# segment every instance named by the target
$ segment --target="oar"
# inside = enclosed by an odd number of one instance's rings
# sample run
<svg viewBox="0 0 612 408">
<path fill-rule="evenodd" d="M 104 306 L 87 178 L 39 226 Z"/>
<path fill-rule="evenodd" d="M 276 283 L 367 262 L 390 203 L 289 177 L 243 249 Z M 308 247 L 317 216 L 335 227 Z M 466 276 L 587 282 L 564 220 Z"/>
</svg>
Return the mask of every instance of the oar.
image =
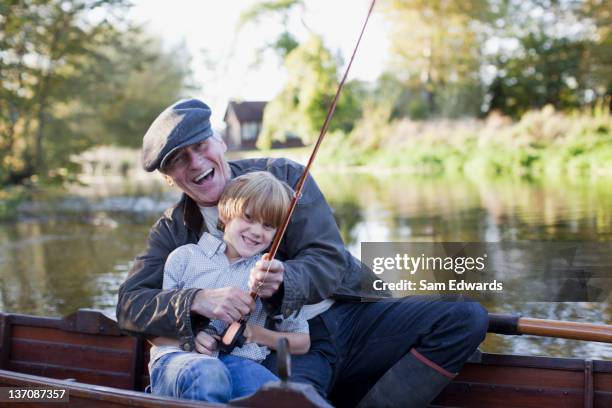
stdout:
<svg viewBox="0 0 612 408">
<path fill-rule="evenodd" d="M 489 314 L 489 325 L 488 332 L 493 333 L 509 335 L 531 335 L 579 340 L 592 341 L 607 343 L 612 343 L 612 325 L 575 322 L 530 318 L 517 315 L 493 314 Z"/>
</svg>

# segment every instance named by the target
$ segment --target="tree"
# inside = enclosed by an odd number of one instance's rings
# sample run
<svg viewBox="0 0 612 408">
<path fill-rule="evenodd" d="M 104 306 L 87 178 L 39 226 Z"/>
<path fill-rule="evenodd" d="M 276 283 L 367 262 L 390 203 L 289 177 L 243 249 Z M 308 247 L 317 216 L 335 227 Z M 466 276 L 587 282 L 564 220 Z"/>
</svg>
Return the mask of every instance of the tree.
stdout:
<svg viewBox="0 0 612 408">
<path fill-rule="evenodd" d="M 441 114 L 447 116 L 478 113 L 481 99 L 480 67 L 482 60 L 481 50 L 485 39 L 483 26 L 494 18 L 487 0 L 459 1 L 387 0 L 383 8 L 392 28 L 392 54 L 394 58 L 390 69 L 406 88 L 421 92 L 413 92 L 412 101 L 423 100 L 427 114 Z"/>
<path fill-rule="evenodd" d="M 56 131 L 65 130 L 56 122 L 66 109 L 60 103 L 70 97 L 75 90 L 70 84 L 75 72 L 81 72 L 80 66 L 89 59 L 99 59 L 96 47 L 116 41 L 118 33 L 108 21 L 93 21 L 83 18 L 84 12 L 107 7 L 121 7 L 125 5 L 118 1 L 101 2 L 84 0 L 71 2 L 51 0 L 2 2 L 3 15 L 2 26 L 0 78 L 2 78 L 0 116 L 3 139 L 1 148 L 4 173 L 1 178 L 10 182 L 17 182 L 47 168 L 47 156 L 45 152 L 45 136 L 54 137 Z"/>
<path fill-rule="evenodd" d="M 277 96 L 267 105 L 264 115 L 261 133 L 258 140 L 258 148 L 269 148 L 274 140 L 285 141 L 287 136 L 292 134 L 300 137 L 304 143 L 309 143 L 315 140 L 324 121 L 329 107 L 336 91 L 338 84 L 338 62 L 324 46 L 322 39 L 318 36 L 312 35 L 310 39 L 292 51 L 285 60 L 285 64 L 288 74 L 288 82 Z M 330 126 L 330 130 L 341 129 L 349 132 L 354 123 L 361 114 L 360 94 L 363 90 L 363 86 L 358 83 L 347 83 L 339 101 L 336 112 Z"/>
<path fill-rule="evenodd" d="M 520 39 L 520 55 L 508 58 L 499 55 L 496 64 L 498 73 L 490 88 L 492 96 L 490 104 L 490 110 L 498 110 L 515 117 L 519 117 L 525 112 L 530 109 L 543 107 L 548 104 L 552 105 L 558 110 L 581 106 L 582 101 L 579 95 L 584 93 L 581 66 L 580 62 L 584 53 L 584 47 L 582 43 L 563 38 L 555 39 L 531 33 Z"/>
<path fill-rule="evenodd" d="M 612 16 L 610 12 L 610 2 L 605 0 L 584 0 L 581 12 L 581 16 L 592 23 L 593 33 L 593 37 L 592 41 L 587 42 L 583 62 L 583 66 L 587 74 L 587 88 L 592 90 L 595 96 L 602 100 L 607 98 L 610 109 L 612 109 Z"/>
<path fill-rule="evenodd" d="M 609 2 L 598 0 L 587 0 L 579 2 L 568 0 L 547 1 L 543 0 L 508 0 L 497 2 L 504 22 L 496 27 L 495 34 L 499 41 L 514 44 L 514 46 L 500 49 L 491 59 L 496 73 L 489 90 L 490 110 L 496 109 L 513 116 L 518 117 L 528 109 L 541 107 L 550 104 L 561 110 L 586 105 L 610 92 L 612 59 L 609 8 Z"/>
<path fill-rule="evenodd" d="M 282 63 L 289 53 L 297 47 L 299 43 L 295 35 L 290 32 L 289 27 L 290 16 L 294 9 L 299 6 L 304 9 L 304 4 L 302 0 L 270 0 L 256 3 L 241 14 L 240 20 L 238 26 L 239 30 L 248 24 L 259 23 L 262 18 L 280 17 L 283 30 L 276 39 L 257 51 L 260 57 L 266 49 L 270 49 L 274 51 Z"/>
<path fill-rule="evenodd" d="M 127 24 L 121 17 L 128 6 L 127 0 L 26 0 L 16 1 L 0 0 L 0 160 L 2 164 L 0 175 L 0 185 L 23 183 L 35 175 L 43 179 L 58 173 L 54 169 L 68 167 L 70 155 L 96 144 L 125 141 L 127 132 L 130 140 L 134 140 L 136 129 L 140 138 L 151 119 L 151 110 L 159 111 L 181 92 L 182 80 L 188 73 L 158 47 L 152 48 L 148 39 L 138 29 Z M 169 84 L 177 89 L 170 90 L 163 86 L 151 87 L 154 82 L 149 75 L 149 84 L 139 83 L 137 79 L 142 73 L 159 74 L 166 68 L 171 72 L 159 77 L 160 83 L 173 75 L 175 79 Z M 143 88 L 136 90 L 135 85 Z"/>
<path fill-rule="evenodd" d="M 159 113 L 171 103 L 180 98 L 183 92 L 192 89 L 189 79 L 191 73 L 187 65 L 190 59 L 183 47 L 165 51 L 159 41 L 141 33 L 133 33 L 129 42 L 131 51 L 127 52 L 112 51 L 108 61 L 113 65 L 90 77 L 104 79 L 91 85 L 91 91 L 81 97 L 86 101 L 79 110 L 73 113 L 73 118 L 86 128 L 90 141 L 95 144 L 104 143 L 137 148 L 142 145 L 142 137 L 148 127 Z"/>
</svg>

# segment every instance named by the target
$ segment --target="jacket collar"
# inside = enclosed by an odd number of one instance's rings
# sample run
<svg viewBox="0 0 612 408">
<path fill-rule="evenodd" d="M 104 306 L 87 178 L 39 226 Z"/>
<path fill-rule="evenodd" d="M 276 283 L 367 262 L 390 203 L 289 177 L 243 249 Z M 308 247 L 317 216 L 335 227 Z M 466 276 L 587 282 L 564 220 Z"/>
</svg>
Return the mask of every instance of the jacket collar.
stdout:
<svg viewBox="0 0 612 408">
<path fill-rule="evenodd" d="M 185 194 L 184 193 L 183 212 L 183 220 L 186 227 L 190 230 L 196 234 L 196 236 L 200 237 L 202 233 L 206 231 L 204 220 L 199 207 L 195 201 Z"/>
</svg>

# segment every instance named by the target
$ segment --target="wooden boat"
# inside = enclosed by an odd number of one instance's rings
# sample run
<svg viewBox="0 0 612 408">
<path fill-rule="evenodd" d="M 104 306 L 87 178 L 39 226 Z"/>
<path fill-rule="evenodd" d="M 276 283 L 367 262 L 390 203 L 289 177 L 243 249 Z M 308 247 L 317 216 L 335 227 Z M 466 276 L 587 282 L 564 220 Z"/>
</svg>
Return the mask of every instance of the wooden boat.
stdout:
<svg viewBox="0 0 612 408">
<path fill-rule="evenodd" d="M 142 392 L 150 380 L 147 372 L 148 348 L 146 341 L 121 334 L 115 321 L 95 310 L 83 309 L 65 318 L 52 318 L 0 313 L 0 387 L 30 387 L 64 389 L 68 392 L 70 404 L 74 406 L 97 407 L 197 407 L 218 405 L 158 397 Z M 456 378 L 434 401 L 432 407 L 612 407 L 612 361 L 595 361 L 575 359 L 491 354 L 485 353 L 470 360 Z M 264 407 L 289 407 L 293 408 L 318 406 L 312 388 L 284 382 L 266 387 L 247 399 L 230 402 L 231 406 Z M 41 406 L 40 401 L 20 402 L 19 407 Z M 65 406 L 65 403 L 46 403 L 42 406 Z"/>
</svg>

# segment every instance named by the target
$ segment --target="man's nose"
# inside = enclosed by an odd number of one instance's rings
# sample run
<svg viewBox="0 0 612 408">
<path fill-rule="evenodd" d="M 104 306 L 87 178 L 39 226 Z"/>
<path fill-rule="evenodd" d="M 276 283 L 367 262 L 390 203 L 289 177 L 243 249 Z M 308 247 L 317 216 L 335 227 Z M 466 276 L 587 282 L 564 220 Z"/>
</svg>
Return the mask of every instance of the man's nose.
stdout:
<svg viewBox="0 0 612 408">
<path fill-rule="evenodd" d="M 201 165 L 203 159 L 200 154 L 197 153 L 189 150 L 188 154 L 189 164 L 189 168 L 199 168 Z"/>
</svg>

